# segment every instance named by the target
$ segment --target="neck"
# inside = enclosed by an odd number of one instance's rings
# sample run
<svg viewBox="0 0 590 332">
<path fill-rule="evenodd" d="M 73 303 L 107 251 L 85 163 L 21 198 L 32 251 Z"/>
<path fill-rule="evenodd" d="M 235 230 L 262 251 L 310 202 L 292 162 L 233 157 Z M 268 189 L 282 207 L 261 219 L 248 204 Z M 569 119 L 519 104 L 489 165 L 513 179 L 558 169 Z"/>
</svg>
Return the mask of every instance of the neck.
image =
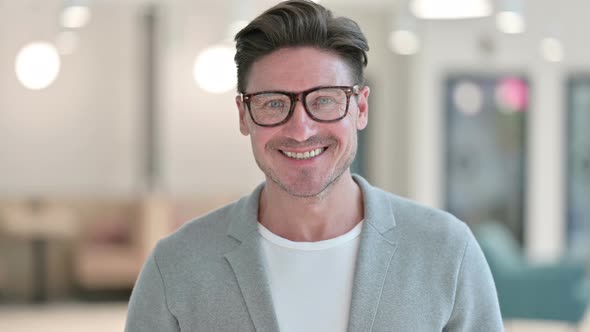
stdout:
<svg viewBox="0 0 590 332">
<path fill-rule="evenodd" d="M 310 197 L 298 197 L 290 195 L 273 182 L 267 180 L 260 197 L 259 208 L 259 221 L 268 229 L 275 234 L 292 241 L 301 241 L 312 242 L 324 240 L 336 237 L 346 233 L 356 226 L 363 218 L 363 203 L 361 190 L 347 171 L 318 196 Z"/>
</svg>

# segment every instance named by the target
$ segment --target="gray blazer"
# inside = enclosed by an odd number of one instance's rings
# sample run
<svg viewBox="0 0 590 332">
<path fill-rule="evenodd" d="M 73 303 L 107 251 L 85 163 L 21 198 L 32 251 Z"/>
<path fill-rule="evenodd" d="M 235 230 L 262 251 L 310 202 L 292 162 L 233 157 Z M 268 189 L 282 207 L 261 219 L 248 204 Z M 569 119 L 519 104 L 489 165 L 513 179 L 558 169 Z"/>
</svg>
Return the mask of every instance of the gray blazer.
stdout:
<svg viewBox="0 0 590 332">
<path fill-rule="evenodd" d="M 353 179 L 361 186 L 364 201 L 365 215 L 353 287 L 348 331 L 504 331 L 494 283 L 485 258 L 468 227 L 448 213 L 422 206 L 373 187 L 356 174 Z M 143 331 L 279 331 L 265 272 L 265 260 L 261 254 L 260 237 L 257 228 L 257 210 L 262 184 L 250 195 L 186 224 L 173 234 L 161 240 L 145 264 L 131 296 L 126 326 L 128 332 Z"/>
</svg>

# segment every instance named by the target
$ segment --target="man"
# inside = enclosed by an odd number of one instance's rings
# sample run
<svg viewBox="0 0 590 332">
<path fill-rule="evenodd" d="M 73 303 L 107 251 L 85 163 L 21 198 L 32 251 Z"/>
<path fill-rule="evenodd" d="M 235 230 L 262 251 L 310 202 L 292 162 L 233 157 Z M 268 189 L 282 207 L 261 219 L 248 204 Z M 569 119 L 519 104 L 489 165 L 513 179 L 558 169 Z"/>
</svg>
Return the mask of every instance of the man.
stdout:
<svg viewBox="0 0 590 332">
<path fill-rule="evenodd" d="M 250 136 L 255 160 L 267 179 L 250 195 L 185 225 L 175 233 L 161 241 L 147 261 L 134 289 L 129 306 L 127 331 L 471 331 L 499 331 L 503 330 L 494 284 L 484 257 L 468 228 L 450 214 L 421 206 L 373 187 L 360 177 L 351 175 L 349 168 L 357 149 L 357 132 L 367 125 L 369 88 L 363 85 L 363 70 L 367 62 L 368 43 L 356 23 L 346 18 L 336 18 L 322 6 L 303 0 L 282 2 L 263 13 L 236 35 L 239 95 L 236 99 L 241 133 Z"/>
</svg>

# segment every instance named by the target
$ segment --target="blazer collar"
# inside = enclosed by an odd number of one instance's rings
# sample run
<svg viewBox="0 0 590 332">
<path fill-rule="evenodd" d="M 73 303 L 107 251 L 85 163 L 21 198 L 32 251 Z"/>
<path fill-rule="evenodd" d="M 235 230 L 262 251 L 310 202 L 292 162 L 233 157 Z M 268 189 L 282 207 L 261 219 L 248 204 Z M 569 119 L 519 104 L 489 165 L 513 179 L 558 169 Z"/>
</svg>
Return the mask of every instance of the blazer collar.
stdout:
<svg viewBox="0 0 590 332">
<path fill-rule="evenodd" d="M 278 331 L 279 327 L 276 317 L 266 272 L 266 262 L 263 255 L 257 230 L 258 224 L 258 208 L 260 193 L 265 184 L 261 184 L 254 190 L 252 194 L 238 201 L 230 213 L 231 219 L 228 230 L 228 235 L 240 242 L 238 246 L 225 254 L 225 258 L 229 262 L 236 277 L 238 284 L 256 331 Z"/>
<path fill-rule="evenodd" d="M 372 225 L 380 234 L 384 234 L 390 230 L 395 226 L 395 219 L 392 207 L 387 193 L 371 185 L 362 177 L 354 173 L 352 176 L 361 189 L 363 197 L 364 209 L 364 222 Z M 259 200 L 261 192 L 264 187 L 264 182 L 256 187 L 252 193 L 239 201 L 234 208 L 231 215 L 234 217 L 229 226 L 228 231 L 228 235 L 241 242 L 247 236 L 252 232 L 257 231 L 258 223 L 258 212 Z"/>
<path fill-rule="evenodd" d="M 390 265 L 398 245 L 392 240 L 391 233 L 396 224 L 393 210 L 390 200 L 390 194 L 372 186 L 359 175 L 352 176 L 362 190 L 364 203 L 364 222 L 353 282 L 351 305 L 349 318 L 348 331 L 371 331 L 379 305 L 383 287 L 390 269 Z"/>
<path fill-rule="evenodd" d="M 364 222 L 369 224 L 375 228 L 380 234 L 384 234 L 393 228 L 396 224 L 393 209 L 391 205 L 389 194 L 371 185 L 362 177 L 354 173 L 352 176 L 361 189 L 363 197 L 364 211 Z"/>
<path fill-rule="evenodd" d="M 372 186 L 364 179 L 356 174 L 352 176 L 362 190 L 364 209 L 364 223 L 353 283 L 351 306 L 348 331 L 371 331 L 377 311 L 381 293 L 389 268 L 393 256 L 397 246 L 386 234 L 394 228 L 396 223 L 393 210 L 388 193 Z M 278 331 L 278 324 L 272 303 L 269 284 L 266 274 L 266 263 L 262 254 L 258 232 L 258 210 L 260 194 L 264 186 L 263 182 L 248 196 L 237 202 L 230 214 L 231 218 L 227 234 L 241 243 L 237 247 L 225 255 L 235 274 L 240 288 L 256 330 L 261 331 Z"/>
<path fill-rule="evenodd" d="M 230 213 L 231 219 L 228 229 L 228 235 L 241 242 L 242 242 L 249 236 L 258 229 L 258 211 L 260 195 L 264 187 L 264 183 L 260 183 L 250 195 L 243 198 L 237 202 Z"/>
</svg>

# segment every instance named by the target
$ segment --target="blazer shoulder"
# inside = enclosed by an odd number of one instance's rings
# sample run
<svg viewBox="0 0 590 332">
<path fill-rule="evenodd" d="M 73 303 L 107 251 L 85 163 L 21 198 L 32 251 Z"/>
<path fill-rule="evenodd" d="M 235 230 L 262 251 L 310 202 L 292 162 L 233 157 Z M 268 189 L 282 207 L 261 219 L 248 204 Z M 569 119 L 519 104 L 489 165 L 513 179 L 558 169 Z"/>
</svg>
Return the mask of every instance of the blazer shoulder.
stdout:
<svg viewBox="0 0 590 332">
<path fill-rule="evenodd" d="M 430 207 L 415 201 L 392 194 L 388 193 L 389 198 L 396 223 L 396 227 L 397 231 L 409 237 L 414 236 L 433 241 L 443 239 L 446 241 L 457 241 L 465 245 L 472 235 L 470 230 L 467 224 L 450 213 L 437 208 Z"/>
<path fill-rule="evenodd" d="M 193 255 L 198 252 L 201 255 L 218 251 L 223 247 L 235 244 L 231 237 L 227 236 L 229 224 L 244 198 L 242 198 L 189 221 L 172 233 L 159 240 L 154 251 L 156 258 L 173 258 L 177 259 L 184 255 Z"/>
</svg>

